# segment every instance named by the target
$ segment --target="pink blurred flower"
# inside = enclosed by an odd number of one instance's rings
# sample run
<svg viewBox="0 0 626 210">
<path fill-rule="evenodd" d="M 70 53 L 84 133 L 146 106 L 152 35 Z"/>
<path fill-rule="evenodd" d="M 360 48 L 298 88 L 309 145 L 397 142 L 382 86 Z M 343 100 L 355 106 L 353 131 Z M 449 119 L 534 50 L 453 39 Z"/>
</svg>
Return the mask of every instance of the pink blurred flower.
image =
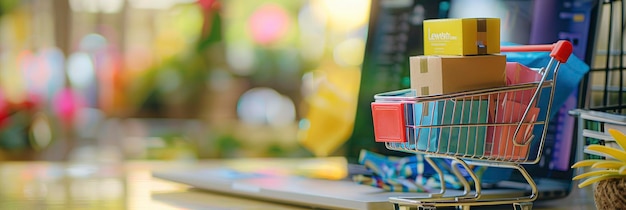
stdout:
<svg viewBox="0 0 626 210">
<path fill-rule="evenodd" d="M 216 0 L 198 0 L 199 5 L 205 10 L 217 10 L 219 7 L 220 6 L 218 1 Z"/>
<path fill-rule="evenodd" d="M 71 126 L 73 123 L 77 113 L 84 105 L 84 99 L 77 93 L 71 89 L 66 88 L 61 90 L 54 98 L 52 101 L 52 105 L 54 113 L 58 116 L 62 123 L 67 126 Z"/>
<path fill-rule="evenodd" d="M 9 106 L 8 102 L 1 91 L 0 92 L 0 129 L 4 127 L 7 123 L 9 115 Z"/>
<path fill-rule="evenodd" d="M 270 44 L 284 37 L 288 30 L 290 24 L 288 15 L 284 8 L 278 5 L 274 4 L 266 4 L 257 9 L 252 15 L 249 20 L 249 26 L 252 37 L 254 41 L 258 43 L 263 45 Z"/>
</svg>

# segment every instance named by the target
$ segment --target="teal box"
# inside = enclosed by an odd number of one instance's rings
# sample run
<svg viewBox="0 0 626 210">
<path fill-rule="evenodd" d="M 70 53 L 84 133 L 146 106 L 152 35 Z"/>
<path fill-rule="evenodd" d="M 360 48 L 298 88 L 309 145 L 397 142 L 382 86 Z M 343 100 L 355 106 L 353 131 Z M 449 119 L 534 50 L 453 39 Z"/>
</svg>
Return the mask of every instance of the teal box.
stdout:
<svg viewBox="0 0 626 210">
<path fill-rule="evenodd" d="M 427 102 L 411 104 L 407 110 L 408 114 L 414 116 L 407 120 L 407 138 L 417 140 L 417 149 L 423 151 L 434 152 L 439 153 L 465 155 L 469 156 L 476 155 L 483 155 L 485 144 L 489 108 L 489 104 L 487 100 L 464 100 L 460 101 L 447 100 L 443 101 Z M 444 127 L 437 127 L 431 128 L 414 126 L 439 126 L 444 125 Z M 470 126 L 467 124 L 485 124 L 480 126 Z"/>
</svg>

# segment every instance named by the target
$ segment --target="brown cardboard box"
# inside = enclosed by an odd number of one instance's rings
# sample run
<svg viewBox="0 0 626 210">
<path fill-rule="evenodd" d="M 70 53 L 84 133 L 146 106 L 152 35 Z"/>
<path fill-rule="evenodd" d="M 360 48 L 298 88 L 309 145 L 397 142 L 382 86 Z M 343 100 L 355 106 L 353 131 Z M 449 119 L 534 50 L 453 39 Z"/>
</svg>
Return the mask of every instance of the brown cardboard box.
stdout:
<svg viewBox="0 0 626 210">
<path fill-rule="evenodd" d="M 506 86 L 505 68 L 506 64 L 506 59 L 505 55 L 482 55 L 480 56 L 414 56 L 410 57 L 410 66 L 411 88 L 416 90 L 418 96 L 447 94 L 471 90 L 473 90 Z"/>
</svg>

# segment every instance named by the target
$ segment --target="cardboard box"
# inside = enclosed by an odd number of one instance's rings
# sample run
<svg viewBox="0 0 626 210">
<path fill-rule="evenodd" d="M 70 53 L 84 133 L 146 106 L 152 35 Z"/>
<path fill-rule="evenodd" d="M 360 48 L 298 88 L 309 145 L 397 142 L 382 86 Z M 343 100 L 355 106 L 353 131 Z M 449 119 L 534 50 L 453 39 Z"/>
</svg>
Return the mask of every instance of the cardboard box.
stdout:
<svg viewBox="0 0 626 210">
<path fill-rule="evenodd" d="M 534 126 L 532 124 L 521 126 L 517 136 L 514 136 L 517 125 L 508 125 L 490 126 L 487 130 L 487 134 L 485 156 L 496 157 L 500 159 L 517 160 L 526 159 L 532 142 L 527 142 L 532 135 Z M 498 105 L 497 104 L 495 115 L 490 117 L 490 122 L 501 123 L 516 123 L 520 122 L 527 107 L 528 106 L 514 101 L 506 100 Z M 536 122 L 540 109 L 532 106 L 523 122 L 532 123 L 530 122 Z M 526 144 L 524 145 L 515 145 L 514 141 L 519 144 Z"/>
<path fill-rule="evenodd" d="M 411 88 L 417 90 L 417 96 L 446 94 L 472 90 L 501 87 L 506 85 L 505 71 L 506 63 L 506 56 L 502 55 L 486 55 L 482 56 L 413 56 L 409 58 L 410 62 L 410 66 Z"/>
<path fill-rule="evenodd" d="M 496 18 L 462 18 L 460 19 L 438 19 L 426 20 L 423 22 L 424 32 L 424 55 L 476 55 L 495 54 L 500 52 L 500 19 Z"/>
<path fill-rule="evenodd" d="M 527 67 L 519 63 L 515 62 L 506 62 L 506 77 L 507 85 L 512 85 L 530 83 L 537 82 L 541 80 L 541 76 L 538 72 Z M 507 94 L 509 99 L 526 105 L 529 104 L 536 89 L 529 89 L 527 90 L 515 91 Z"/>
<path fill-rule="evenodd" d="M 450 101 L 442 101 L 419 103 L 407 105 L 408 106 L 413 106 L 413 112 L 408 114 L 415 117 L 407 119 L 407 138 L 417 140 L 417 149 L 424 151 L 453 154 L 468 155 L 470 156 L 483 154 L 487 132 L 487 127 L 469 126 L 461 126 L 465 124 L 486 124 L 488 121 L 489 104 L 487 100 L 478 100 L 456 101 L 448 100 Z M 414 126 L 420 126 L 437 125 L 455 125 L 457 126 L 430 128 L 418 128 Z"/>
</svg>

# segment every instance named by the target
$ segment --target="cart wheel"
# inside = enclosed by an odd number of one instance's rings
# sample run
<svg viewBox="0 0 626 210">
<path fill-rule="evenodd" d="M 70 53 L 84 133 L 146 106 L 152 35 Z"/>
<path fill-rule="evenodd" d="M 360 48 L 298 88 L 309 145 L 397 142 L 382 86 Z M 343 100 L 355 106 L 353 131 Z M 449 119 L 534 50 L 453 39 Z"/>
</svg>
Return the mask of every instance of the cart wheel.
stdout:
<svg viewBox="0 0 626 210">
<path fill-rule="evenodd" d="M 533 203 L 531 202 L 524 202 L 520 203 L 514 203 L 513 206 L 515 210 L 532 210 L 532 207 Z"/>
</svg>

